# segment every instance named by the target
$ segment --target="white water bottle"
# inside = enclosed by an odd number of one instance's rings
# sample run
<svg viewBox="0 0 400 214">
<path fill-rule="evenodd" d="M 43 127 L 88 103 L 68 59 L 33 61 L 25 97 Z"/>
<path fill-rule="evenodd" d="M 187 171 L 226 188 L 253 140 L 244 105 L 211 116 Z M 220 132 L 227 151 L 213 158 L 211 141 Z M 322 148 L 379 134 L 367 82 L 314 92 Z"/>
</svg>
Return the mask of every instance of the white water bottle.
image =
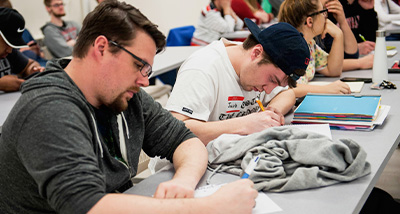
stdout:
<svg viewBox="0 0 400 214">
<path fill-rule="evenodd" d="M 387 59 L 387 55 L 385 39 L 385 31 L 383 30 L 377 30 L 376 33 L 376 41 L 374 54 L 373 73 L 373 83 L 382 83 L 383 80 L 388 80 L 388 74 Z"/>
</svg>

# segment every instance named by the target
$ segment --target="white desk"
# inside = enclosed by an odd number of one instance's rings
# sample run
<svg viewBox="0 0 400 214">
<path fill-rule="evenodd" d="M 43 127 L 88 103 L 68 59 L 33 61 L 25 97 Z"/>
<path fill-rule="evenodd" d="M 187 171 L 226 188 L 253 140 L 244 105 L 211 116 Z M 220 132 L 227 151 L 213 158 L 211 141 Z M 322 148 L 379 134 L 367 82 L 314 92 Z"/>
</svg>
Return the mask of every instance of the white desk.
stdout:
<svg viewBox="0 0 400 214">
<path fill-rule="evenodd" d="M 6 93 L 4 93 L 0 92 L 0 134 L 1 132 L 1 128 L 7 117 L 12 108 L 20 96 L 21 94 L 20 92 Z"/>
<path fill-rule="evenodd" d="M 153 69 L 153 77 L 164 73 L 173 69 L 179 68 L 182 63 L 194 52 L 203 47 L 201 46 L 175 46 L 171 47 L 166 47 L 164 51 L 156 55 L 154 60 Z"/>
<path fill-rule="evenodd" d="M 385 30 L 385 31 L 390 34 L 391 33 L 400 33 L 400 25 L 395 24 L 391 23 L 390 24 L 386 26 L 381 30 Z"/>
<path fill-rule="evenodd" d="M 246 38 L 250 35 L 250 31 L 245 28 L 245 30 L 236 31 L 222 34 L 221 37 L 228 39 L 239 39 Z M 260 27 L 262 29 L 264 29 L 272 25 L 277 23 L 278 22 L 276 18 L 269 23 L 261 24 Z"/>
<path fill-rule="evenodd" d="M 371 174 L 356 180 L 349 183 L 342 183 L 326 187 L 307 190 L 281 193 L 267 193 L 268 196 L 279 206 L 284 210 L 280 213 L 304 213 L 311 214 L 330 213 L 335 214 L 358 213 L 375 185 L 393 152 L 398 145 L 400 138 L 400 130 L 398 127 L 398 121 L 400 121 L 400 89 L 392 90 L 373 90 L 369 88 L 371 84 L 365 84 L 361 94 L 382 94 L 382 104 L 391 106 L 390 112 L 383 125 L 377 126 L 373 132 L 352 131 L 332 130 L 333 139 L 350 138 L 359 143 L 368 154 L 367 160 L 371 165 Z M 159 183 L 170 180 L 174 173 L 173 170 L 163 171 L 151 176 L 124 193 L 150 196 L 153 195 Z M 212 184 L 224 183 L 239 179 L 239 177 L 223 173 L 219 173 L 210 180 Z M 341 76 L 364 77 L 372 77 L 372 70 L 362 70 L 345 72 Z M 400 88 L 400 74 L 389 74 L 389 78 Z M 200 181 L 199 186 L 204 185 L 209 172 L 207 172 Z M 398 53 L 396 56 L 388 59 L 388 65 L 396 59 L 400 58 Z M 326 81 L 326 80 L 333 81 L 339 78 L 327 78 L 317 78 L 315 79 Z M 291 121 L 293 114 L 286 116 L 286 121 Z M 397 43 L 388 42 L 389 45 L 400 47 Z"/>
<path fill-rule="evenodd" d="M 250 36 L 250 31 L 248 30 L 239 30 L 241 31 L 236 31 L 222 34 L 221 37 L 228 39 L 236 39 L 247 38 L 249 34 Z"/>
</svg>

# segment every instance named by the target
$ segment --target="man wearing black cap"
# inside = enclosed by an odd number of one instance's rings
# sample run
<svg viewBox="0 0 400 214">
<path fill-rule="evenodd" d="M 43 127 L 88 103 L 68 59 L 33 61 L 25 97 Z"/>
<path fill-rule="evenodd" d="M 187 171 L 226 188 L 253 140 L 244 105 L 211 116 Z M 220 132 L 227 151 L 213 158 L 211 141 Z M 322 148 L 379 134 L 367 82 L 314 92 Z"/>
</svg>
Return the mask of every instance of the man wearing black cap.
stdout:
<svg viewBox="0 0 400 214">
<path fill-rule="evenodd" d="M 309 61 L 310 53 L 307 45 L 301 34 L 293 27 L 286 23 L 279 23 L 261 31 L 259 27 L 249 19 L 244 20 L 251 33 L 244 43 L 233 43 L 223 39 L 215 42 L 195 53 L 186 60 L 179 70 L 176 83 L 166 107 L 177 118 L 185 122 L 187 127 L 197 135 L 205 144 L 224 133 L 243 134 L 249 134 L 260 131 L 269 127 L 284 125 L 283 114 L 287 113 L 293 106 L 295 102 L 293 90 L 284 90 L 288 87 L 296 87 L 296 80 L 303 75 Z M 256 101 L 257 99 L 269 107 L 264 111 L 257 113 L 261 108 Z"/>
<path fill-rule="evenodd" d="M 0 8 L 0 78 L 0 91 L 9 92 L 19 90 L 21 84 L 24 80 L 19 78 L 25 77 L 35 72 L 43 71 L 43 68 L 37 62 L 26 57 L 15 48 L 19 48 L 26 47 L 26 45 L 22 38 L 22 34 L 25 28 L 25 23 L 23 18 L 16 10 L 7 8 Z"/>
</svg>

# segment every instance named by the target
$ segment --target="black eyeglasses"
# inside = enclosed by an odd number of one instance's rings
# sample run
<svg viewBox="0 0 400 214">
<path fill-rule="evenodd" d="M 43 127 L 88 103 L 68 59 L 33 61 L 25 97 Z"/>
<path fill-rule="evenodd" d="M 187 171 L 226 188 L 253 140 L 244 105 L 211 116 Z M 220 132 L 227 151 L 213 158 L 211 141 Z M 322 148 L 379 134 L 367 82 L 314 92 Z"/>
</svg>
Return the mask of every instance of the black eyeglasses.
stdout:
<svg viewBox="0 0 400 214">
<path fill-rule="evenodd" d="M 326 9 L 324 9 L 320 11 L 315 12 L 308 15 L 307 17 L 311 17 L 319 14 L 322 13 L 326 16 L 327 16 L 328 10 L 329 9 L 324 8 Z"/>
<path fill-rule="evenodd" d="M 129 54 L 134 58 L 142 63 L 143 65 L 140 69 L 140 73 L 141 73 L 143 77 L 150 77 L 152 73 L 152 69 L 151 65 L 142 59 L 132 53 L 125 48 L 120 45 L 114 41 L 109 40 L 110 43 L 115 46 L 123 50 Z"/>
<path fill-rule="evenodd" d="M 64 3 L 56 3 L 50 6 L 53 7 L 57 8 L 62 6 L 66 6 L 65 5 Z"/>
</svg>

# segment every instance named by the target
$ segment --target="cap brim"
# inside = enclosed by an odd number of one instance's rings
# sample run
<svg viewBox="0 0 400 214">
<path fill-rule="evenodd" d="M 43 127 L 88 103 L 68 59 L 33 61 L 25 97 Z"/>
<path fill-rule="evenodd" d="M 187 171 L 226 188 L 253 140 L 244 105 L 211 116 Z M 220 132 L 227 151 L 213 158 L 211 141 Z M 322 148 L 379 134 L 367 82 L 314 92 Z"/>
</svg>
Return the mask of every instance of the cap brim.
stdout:
<svg viewBox="0 0 400 214">
<path fill-rule="evenodd" d="M 1 31 L 0 30 L 0 34 L 3 39 L 6 43 L 8 45 L 13 48 L 25 48 L 29 47 L 22 38 L 14 39 L 13 44 L 7 39 Z"/>
<path fill-rule="evenodd" d="M 257 40 L 258 42 L 259 40 L 259 38 L 258 37 L 261 31 L 261 30 L 256 23 L 255 23 L 251 20 L 247 18 L 245 18 L 244 21 L 249 30 L 252 34 Z"/>
</svg>

